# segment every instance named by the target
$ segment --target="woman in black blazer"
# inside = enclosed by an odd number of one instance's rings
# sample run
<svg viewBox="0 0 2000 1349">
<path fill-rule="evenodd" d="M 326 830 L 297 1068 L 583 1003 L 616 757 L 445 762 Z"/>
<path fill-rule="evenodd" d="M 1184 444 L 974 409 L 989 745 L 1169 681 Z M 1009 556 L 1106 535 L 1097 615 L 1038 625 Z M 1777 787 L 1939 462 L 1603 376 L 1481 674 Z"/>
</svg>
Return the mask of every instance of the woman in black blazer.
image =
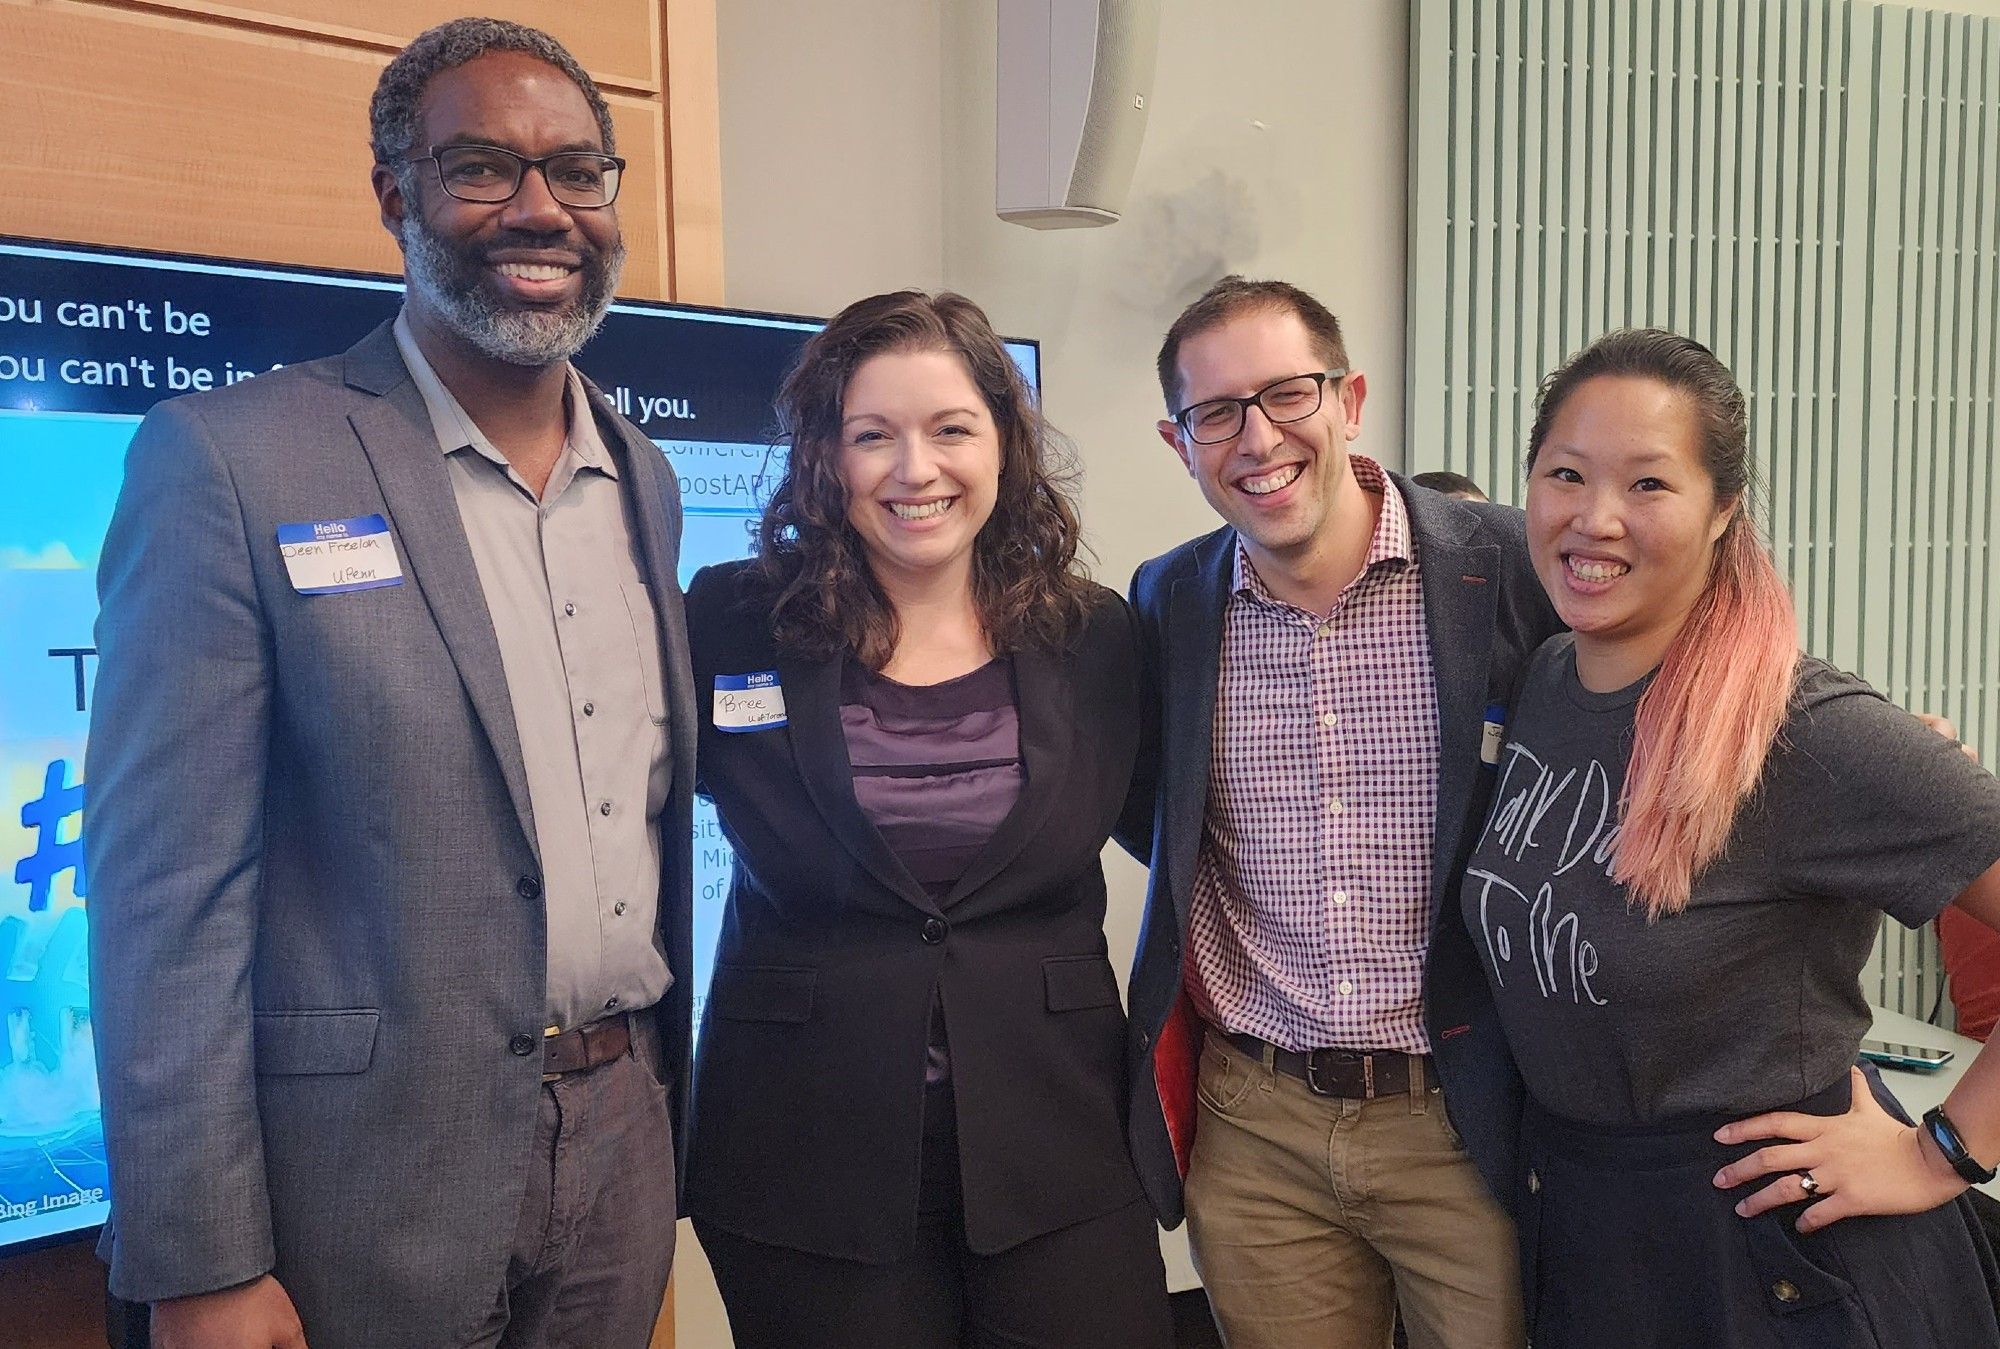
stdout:
<svg viewBox="0 0 2000 1349">
<path fill-rule="evenodd" d="M 858 301 L 807 343 L 779 398 L 791 456 L 762 521 L 759 557 L 700 572 L 686 596 L 701 723 L 700 790 L 712 799 L 737 860 L 700 1042 L 691 1110 L 687 1203 L 717 1276 L 739 1349 L 983 1345 L 1163 1349 L 1172 1339 L 1156 1229 L 1126 1148 L 1123 1098 L 1125 1022 L 1102 931 L 1106 893 L 1098 855 L 1124 808 L 1142 739 L 1137 630 L 1123 601 L 1076 572 L 1077 523 L 1024 381 L 979 308 L 960 296 L 905 292 Z"/>
</svg>

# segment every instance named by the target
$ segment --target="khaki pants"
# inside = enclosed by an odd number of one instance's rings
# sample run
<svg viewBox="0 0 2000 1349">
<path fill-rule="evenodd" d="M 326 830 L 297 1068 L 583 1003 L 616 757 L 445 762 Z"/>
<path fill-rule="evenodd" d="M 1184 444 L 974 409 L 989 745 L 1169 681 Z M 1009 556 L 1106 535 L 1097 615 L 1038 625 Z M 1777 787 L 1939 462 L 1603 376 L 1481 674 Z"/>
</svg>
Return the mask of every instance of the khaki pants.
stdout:
<svg viewBox="0 0 2000 1349">
<path fill-rule="evenodd" d="M 1317 1096 L 1302 1081 L 1279 1072 L 1212 1033 L 1206 1037 L 1199 1069 L 1200 1118 L 1185 1192 L 1191 1246 L 1228 1349 L 1382 1349 L 1390 1344 L 1398 1303 L 1412 1349 L 1515 1349 L 1525 1343 L 1514 1232 L 1449 1126 L 1438 1086 L 1366 1101 Z"/>
</svg>

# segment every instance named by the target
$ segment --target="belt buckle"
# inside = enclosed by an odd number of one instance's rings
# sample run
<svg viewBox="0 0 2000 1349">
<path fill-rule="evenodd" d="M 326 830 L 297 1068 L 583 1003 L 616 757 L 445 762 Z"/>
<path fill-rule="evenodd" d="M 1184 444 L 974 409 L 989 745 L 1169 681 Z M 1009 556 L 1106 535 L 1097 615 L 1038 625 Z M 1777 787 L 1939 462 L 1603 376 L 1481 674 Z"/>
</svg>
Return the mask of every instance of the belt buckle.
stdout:
<svg viewBox="0 0 2000 1349">
<path fill-rule="evenodd" d="M 1314 1094 L 1325 1097 L 1339 1097 L 1341 1093 L 1338 1087 L 1331 1089 L 1322 1086 L 1317 1071 L 1322 1055 L 1327 1055 L 1342 1063 L 1352 1061 L 1342 1058 L 1342 1050 L 1323 1050 L 1308 1051 L 1304 1056 L 1306 1085 Z M 1363 1099 L 1374 1099 L 1376 1095 L 1374 1055 L 1363 1052 L 1355 1055 L 1362 1068 L 1363 1082 Z"/>
</svg>

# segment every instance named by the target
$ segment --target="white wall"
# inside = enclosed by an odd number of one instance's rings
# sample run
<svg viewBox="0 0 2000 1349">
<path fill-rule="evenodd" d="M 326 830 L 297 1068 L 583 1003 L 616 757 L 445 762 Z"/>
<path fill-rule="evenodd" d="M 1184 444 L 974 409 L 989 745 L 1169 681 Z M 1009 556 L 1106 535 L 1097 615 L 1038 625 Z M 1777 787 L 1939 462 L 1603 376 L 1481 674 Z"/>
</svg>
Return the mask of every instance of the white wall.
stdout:
<svg viewBox="0 0 2000 1349">
<path fill-rule="evenodd" d="M 941 142 L 941 7 L 957 0 L 717 0 L 717 19 L 726 303 L 737 307 L 826 314 L 863 295 L 907 287 L 935 289 L 943 284 L 943 158 Z"/>
</svg>

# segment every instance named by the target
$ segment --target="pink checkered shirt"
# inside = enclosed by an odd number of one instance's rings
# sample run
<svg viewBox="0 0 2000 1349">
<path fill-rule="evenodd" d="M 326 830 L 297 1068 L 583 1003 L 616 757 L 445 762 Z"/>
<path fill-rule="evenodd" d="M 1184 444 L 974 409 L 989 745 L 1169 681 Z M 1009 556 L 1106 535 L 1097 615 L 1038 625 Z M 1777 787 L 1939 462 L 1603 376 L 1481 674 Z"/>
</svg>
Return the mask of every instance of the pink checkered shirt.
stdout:
<svg viewBox="0 0 2000 1349">
<path fill-rule="evenodd" d="M 1430 927 L 1430 889 L 1439 759 L 1438 715 L 1416 552 L 1405 505 L 1376 462 L 1350 454 L 1357 482 L 1385 498 L 1363 569 L 1324 618 L 1271 597 L 1239 541 L 1223 639 L 1204 833 L 1193 893 L 1190 981 L 1197 1005 L 1210 1020 L 1293 1050 L 1339 1047 L 1429 1053 L 1420 999 Z"/>
</svg>

